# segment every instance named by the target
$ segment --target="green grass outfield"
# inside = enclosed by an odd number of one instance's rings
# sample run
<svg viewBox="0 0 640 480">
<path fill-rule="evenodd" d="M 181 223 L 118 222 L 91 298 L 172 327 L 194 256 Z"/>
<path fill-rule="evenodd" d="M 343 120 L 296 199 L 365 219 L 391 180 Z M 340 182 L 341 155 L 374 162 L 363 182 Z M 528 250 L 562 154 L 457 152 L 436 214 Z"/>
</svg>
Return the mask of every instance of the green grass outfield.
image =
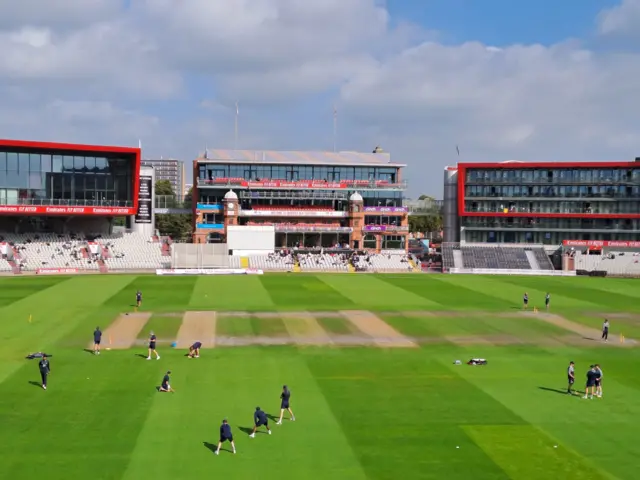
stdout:
<svg viewBox="0 0 640 480">
<path fill-rule="evenodd" d="M 640 349 L 619 344 L 619 334 L 640 340 L 640 282 L 632 280 L 587 278 L 430 275 L 274 275 L 232 277 L 164 277 L 124 275 L 0 278 L 0 479 L 186 479 L 190 478 L 265 479 L 419 479 L 470 480 L 493 479 L 637 479 L 640 444 L 637 439 L 640 410 Z M 183 311 L 219 311 L 216 336 L 281 338 L 292 331 L 287 312 L 317 312 L 317 326 L 333 338 L 355 334 L 354 325 L 334 312 L 360 310 L 371 312 L 400 334 L 416 339 L 417 348 L 391 348 L 284 345 L 223 346 L 203 351 L 201 359 L 186 359 L 183 351 L 160 345 L 161 361 L 144 361 L 142 349 L 104 351 L 100 357 L 84 352 L 96 324 L 105 328 L 124 312 L 129 312 L 137 289 L 144 293 L 143 311 L 153 313 L 138 338 L 141 343 L 150 327 L 164 338 L 177 335 Z M 611 315 L 612 339 L 606 346 L 541 319 L 520 316 L 521 297 L 527 290 L 533 306 L 542 307 L 545 292 L 552 292 L 552 312 L 582 327 L 600 328 L 603 314 Z M 279 414 L 279 393 L 283 383 L 290 385 L 296 421 L 273 427 L 274 435 L 250 439 L 243 430 L 251 426 L 253 409 L 258 405 L 271 414 Z M 578 387 L 582 387 L 587 365 L 598 361 L 604 368 L 604 399 L 585 400 L 565 394 L 567 361 L 577 362 Z M 233 428 L 238 454 L 213 455 L 209 444 L 217 444 L 219 423 L 226 416 Z M 42 350 L 53 354 L 49 390 L 40 389 L 37 362 L 23 359 L 27 353 Z M 175 394 L 158 394 L 155 389 L 167 369 L 171 369 Z M 489 359 L 487 367 L 454 366 L 452 362 L 477 356 Z M 245 312 L 236 318 L 223 316 L 228 311 Z M 277 312 L 264 320 L 257 312 Z"/>
</svg>

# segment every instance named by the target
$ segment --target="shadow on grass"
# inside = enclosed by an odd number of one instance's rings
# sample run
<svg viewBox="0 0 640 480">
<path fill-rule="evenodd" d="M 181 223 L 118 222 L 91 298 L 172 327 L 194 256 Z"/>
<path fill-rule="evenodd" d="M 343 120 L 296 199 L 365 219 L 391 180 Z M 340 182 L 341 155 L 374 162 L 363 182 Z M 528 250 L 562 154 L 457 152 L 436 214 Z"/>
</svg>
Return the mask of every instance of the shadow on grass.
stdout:
<svg viewBox="0 0 640 480">
<path fill-rule="evenodd" d="M 239 430 L 247 434 L 247 435 L 251 435 L 253 432 L 253 428 L 251 427 L 238 427 Z M 265 433 L 263 432 L 255 432 L 258 433 Z"/>
<path fill-rule="evenodd" d="M 561 394 L 567 395 L 568 394 L 566 389 L 559 389 L 547 387 L 539 386 L 538 389 L 545 391 Z M 578 393 L 580 392 L 575 392 Z"/>
<path fill-rule="evenodd" d="M 42 388 L 42 384 L 40 382 L 34 381 L 29 381 L 28 383 L 31 385 L 41 388 Z"/>
<path fill-rule="evenodd" d="M 138 353 L 135 353 L 134 356 L 140 357 L 145 359 L 148 358 L 146 355 Z"/>
<path fill-rule="evenodd" d="M 94 351 L 92 349 L 86 348 L 84 349 L 83 350 L 83 351 L 90 354 L 94 354 Z"/>
<path fill-rule="evenodd" d="M 274 422 L 275 422 L 279 421 L 279 417 L 275 416 L 272 414 L 266 414 L 268 419 Z"/>
</svg>

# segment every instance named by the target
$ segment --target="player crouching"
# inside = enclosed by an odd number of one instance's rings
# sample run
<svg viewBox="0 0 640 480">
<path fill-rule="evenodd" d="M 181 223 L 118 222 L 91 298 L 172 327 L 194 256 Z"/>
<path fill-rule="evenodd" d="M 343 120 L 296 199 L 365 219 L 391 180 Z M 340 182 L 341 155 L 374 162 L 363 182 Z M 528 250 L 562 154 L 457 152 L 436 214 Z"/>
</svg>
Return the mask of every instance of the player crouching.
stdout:
<svg viewBox="0 0 640 480">
<path fill-rule="evenodd" d="M 160 392 L 170 392 L 175 393 L 175 390 L 171 387 L 170 382 L 170 377 L 171 371 L 167 371 L 163 378 L 161 385 L 159 389 Z"/>
<path fill-rule="evenodd" d="M 257 430 L 257 428 L 261 426 L 265 426 L 269 435 L 272 433 L 268 425 L 268 419 L 266 413 L 259 408 L 261 407 L 256 407 L 256 410 L 254 414 L 254 420 L 255 424 L 254 428 L 252 432 L 249 436 L 251 438 L 255 438 L 255 434 Z"/>
<path fill-rule="evenodd" d="M 222 445 L 225 441 L 229 441 L 231 445 L 233 450 L 233 454 L 236 454 L 236 450 L 235 445 L 232 434 L 230 425 L 228 423 L 227 419 L 224 419 L 222 424 L 220 428 L 220 437 L 217 448 L 215 452 L 216 455 L 219 455 Z"/>
<path fill-rule="evenodd" d="M 200 342 L 195 342 L 194 344 L 189 347 L 189 351 L 188 358 L 199 358 L 200 354 L 200 349 L 202 345 L 202 343 Z"/>
</svg>

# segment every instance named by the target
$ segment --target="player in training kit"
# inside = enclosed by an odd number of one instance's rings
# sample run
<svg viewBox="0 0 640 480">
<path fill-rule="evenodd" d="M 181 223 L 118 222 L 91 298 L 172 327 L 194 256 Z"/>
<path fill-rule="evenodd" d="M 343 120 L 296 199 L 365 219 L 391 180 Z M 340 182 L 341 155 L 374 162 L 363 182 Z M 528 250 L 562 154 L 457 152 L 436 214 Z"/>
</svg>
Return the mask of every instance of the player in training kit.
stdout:
<svg viewBox="0 0 640 480">
<path fill-rule="evenodd" d="M 567 394 L 573 394 L 572 389 L 573 386 L 575 381 L 575 365 L 573 361 L 571 361 L 567 370 L 568 381 L 568 385 Z"/>
<path fill-rule="evenodd" d="M 605 341 L 606 342 L 608 341 L 609 327 L 609 323 L 608 319 L 605 319 L 602 328 L 602 335 L 601 339 Z"/>
<path fill-rule="evenodd" d="M 225 441 L 229 441 L 232 447 L 234 455 L 236 451 L 235 445 L 232 434 L 230 425 L 228 423 L 227 419 L 224 419 L 222 424 L 220 427 L 220 437 L 217 448 L 215 452 L 218 456 L 222 445 Z"/>
<path fill-rule="evenodd" d="M 51 372 L 50 362 L 45 354 L 43 354 L 41 359 L 38 364 L 40 373 L 41 375 L 42 387 L 45 391 L 47 388 L 47 384 L 48 376 Z"/>
<path fill-rule="evenodd" d="M 200 354 L 200 349 L 202 345 L 202 343 L 200 342 L 195 342 L 194 344 L 189 347 L 189 351 L 188 358 L 199 358 Z"/>
<path fill-rule="evenodd" d="M 596 395 L 598 398 L 602 398 L 602 381 L 603 373 L 601 367 L 597 364 L 596 363 L 595 368 L 597 374 L 596 381 Z"/>
<path fill-rule="evenodd" d="M 100 346 L 101 342 L 102 332 L 100 329 L 100 327 L 96 327 L 96 328 L 93 334 L 94 340 L 94 354 L 99 356 L 100 352 Z"/>
<path fill-rule="evenodd" d="M 596 379 L 598 375 L 594 365 L 590 365 L 590 370 L 586 373 L 587 378 L 584 399 L 588 398 L 593 399 L 595 391 Z"/>
<path fill-rule="evenodd" d="M 141 306 L 142 298 L 142 294 L 140 290 L 139 289 L 136 293 L 136 306 L 139 308 Z"/>
<path fill-rule="evenodd" d="M 528 309 L 528 305 L 529 299 L 528 294 L 526 291 L 523 296 L 523 308 L 524 310 Z"/>
<path fill-rule="evenodd" d="M 155 353 L 157 361 L 161 358 L 156 350 L 156 344 L 157 338 L 153 331 L 151 331 L 150 334 L 148 348 L 148 355 L 147 360 L 151 360 L 151 353 Z"/>
<path fill-rule="evenodd" d="M 545 307 L 548 312 L 550 305 L 550 293 L 547 293 L 545 297 Z"/>
<path fill-rule="evenodd" d="M 254 424 L 255 422 L 254 428 L 252 432 L 249 436 L 250 438 L 254 438 L 258 427 L 265 426 L 269 435 L 272 433 L 268 425 L 268 419 L 266 413 L 259 408 L 261 407 L 256 407 L 254 414 Z"/>
<path fill-rule="evenodd" d="M 290 401 L 291 393 L 287 386 L 284 384 L 282 392 L 280 396 L 281 400 L 281 412 L 279 420 L 276 424 L 281 426 L 282 422 L 285 409 L 290 413 L 290 420 L 295 422 L 295 416 L 292 411 L 290 407 Z"/>
<path fill-rule="evenodd" d="M 162 392 L 171 392 L 173 393 L 174 391 L 170 384 L 170 377 L 171 371 L 167 371 L 163 378 L 159 391 Z"/>
</svg>

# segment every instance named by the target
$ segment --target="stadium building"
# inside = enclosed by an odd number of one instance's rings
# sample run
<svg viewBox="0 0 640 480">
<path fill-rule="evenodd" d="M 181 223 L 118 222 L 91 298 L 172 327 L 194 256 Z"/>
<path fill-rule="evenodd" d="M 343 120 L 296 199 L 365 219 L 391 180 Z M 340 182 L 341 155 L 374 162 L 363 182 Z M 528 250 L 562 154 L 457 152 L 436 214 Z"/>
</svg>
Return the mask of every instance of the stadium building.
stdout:
<svg viewBox="0 0 640 480">
<path fill-rule="evenodd" d="M 502 163 L 462 163 L 445 169 L 444 194 L 444 241 L 466 243 L 527 243 L 551 245 L 561 245 L 564 240 L 633 241 L 640 239 L 640 162 L 604 162 L 532 163 L 511 161 Z"/>
<path fill-rule="evenodd" d="M 403 195 L 407 184 L 402 178 L 403 164 L 392 162 L 389 155 L 376 149 L 376 153 L 334 152 L 304 152 L 208 150 L 194 161 L 194 243 L 227 243 L 230 250 L 268 250 L 297 247 L 310 249 L 340 247 L 345 249 L 405 252 L 408 246 L 408 208 L 403 206 Z M 240 230 L 244 232 L 245 240 L 240 240 Z M 249 231 L 255 232 L 250 236 L 246 236 Z M 237 227 L 255 227 L 250 229 Z"/>
</svg>

